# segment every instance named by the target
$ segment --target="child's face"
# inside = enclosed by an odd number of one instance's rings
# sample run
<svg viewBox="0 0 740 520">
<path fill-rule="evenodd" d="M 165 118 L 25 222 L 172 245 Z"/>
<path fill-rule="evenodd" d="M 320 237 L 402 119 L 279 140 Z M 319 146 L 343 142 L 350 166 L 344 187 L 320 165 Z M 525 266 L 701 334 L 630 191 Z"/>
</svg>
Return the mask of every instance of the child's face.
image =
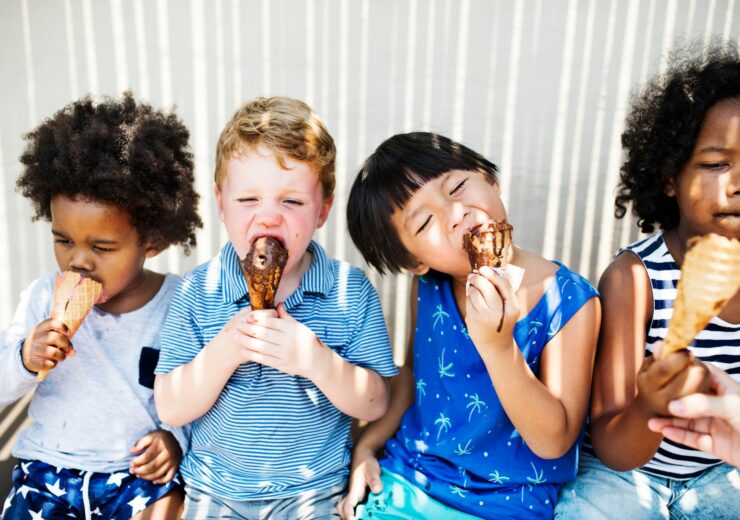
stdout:
<svg viewBox="0 0 740 520">
<path fill-rule="evenodd" d="M 277 237 L 289 251 L 285 272 L 291 272 L 300 262 L 316 229 L 322 226 L 327 219 L 333 200 L 323 200 L 322 188 L 317 174 L 312 167 L 305 163 L 286 159 L 287 170 L 281 168 L 272 153 L 262 149 L 257 151 L 251 151 L 242 157 L 229 159 L 226 166 L 226 176 L 220 188 L 215 191 L 220 218 L 224 222 L 228 235 L 240 258 L 244 257 L 256 238 L 267 235 Z"/>
<path fill-rule="evenodd" d="M 691 156 L 680 173 L 675 186 L 669 186 L 667 193 L 676 197 L 680 212 L 679 231 L 685 236 L 702 235 L 712 232 L 732 238 L 740 238 L 740 99 L 734 98 L 718 102 L 708 110 L 698 136 Z"/>
<path fill-rule="evenodd" d="M 506 218 L 506 212 L 500 197 L 500 187 L 491 182 L 480 172 L 452 170 L 425 184 L 414 193 L 403 208 L 394 212 L 392 222 L 404 246 L 419 263 L 415 271 L 420 274 L 431 268 L 460 279 L 466 278 L 471 269 L 467 254 L 463 248 L 463 236 L 468 229 L 488 220 Z"/>
<path fill-rule="evenodd" d="M 60 269 L 78 272 L 82 275 L 93 279 L 103 284 L 103 297 L 101 303 L 113 304 L 117 298 L 135 289 L 143 274 L 143 266 L 145 259 L 155 255 L 158 251 L 140 243 L 139 233 L 131 224 L 129 213 L 117 206 L 103 203 L 72 199 L 59 195 L 51 200 L 51 228 L 54 239 L 54 253 Z"/>
</svg>

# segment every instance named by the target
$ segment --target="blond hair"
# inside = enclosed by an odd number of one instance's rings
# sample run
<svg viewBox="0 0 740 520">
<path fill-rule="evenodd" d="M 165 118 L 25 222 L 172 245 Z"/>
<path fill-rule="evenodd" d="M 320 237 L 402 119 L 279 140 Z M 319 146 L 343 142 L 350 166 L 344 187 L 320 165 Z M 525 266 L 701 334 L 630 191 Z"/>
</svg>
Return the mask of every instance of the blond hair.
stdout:
<svg viewBox="0 0 740 520">
<path fill-rule="evenodd" d="M 219 190 L 226 175 L 226 164 L 230 159 L 239 157 L 262 146 L 270 150 L 274 155 L 280 167 L 286 169 L 286 158 L 309 164 L 318 174 L 322 186 L 324 201 L 333 195 L 335 184 L 335 169 L 336 149 L 333 139 L 317 114 L 305 103 L 299 100 L 286 97 L 260 97 L 248 101 L 237 110 L 221 132 L 217 145 L 215 171 L 215 181 Z"/>
</svg>

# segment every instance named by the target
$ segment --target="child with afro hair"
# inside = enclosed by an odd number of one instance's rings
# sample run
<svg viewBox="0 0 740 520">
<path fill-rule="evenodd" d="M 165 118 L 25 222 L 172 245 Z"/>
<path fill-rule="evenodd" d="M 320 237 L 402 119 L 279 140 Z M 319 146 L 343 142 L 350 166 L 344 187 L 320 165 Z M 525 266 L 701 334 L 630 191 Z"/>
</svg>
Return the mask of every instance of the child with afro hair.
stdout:
<svg viewBox="0 0 740 520">
<path fill-rule="evenodd" d="M 69 327 L 51 315 L 55 272 L 35 280 L 24 293 L 11 324 L 0 337 L 0 407 L 35 390 L 29 410 L 31 425 L 21 432 L 12 452 L 19 461 L 13 472 L 13 487 L 3 506 L 2 519 L 26 517 L 51 518 L 67 517 L 140 518 L 147 514 L 174 519 L 182 503 L 182 487 L 177 471 L 186 439 L 180 430 L 165 431 L 156 413 L 152 390 L 161 328 L 179 277 L 144 269 L 144 262 L 174 244 L 183 244 L 186 254 L 196 244 L 195 229 L 203 225 L 197 212 L 198 196 L 194 190 L 193 161 L 188 142 L 189 132 L 175 114 L 158 111 L 125 93 L 120 100 L 106 99 L 98 102 L 88 97 L 67 105 L 26 136 L 27 146 L 20 159 L 24 168 L 16 183 L 20 193 L 31 200 L 38 219 L 50 220 L 58 269 L 77 273 L 103 285 L 100 298 L 75 334 L 73 346 Z M 51 371 L 43 381 L 36 374 Z"/>
<path fill-rule="evenodd" d="M 740 54 L 736 43 L 712 41 L 709 45 L 685 43 L 674 51 L 666 71 L 647 85 L 633 102 L 622 138 L 625 157 L 616 199 L 616 217 L 623 218 L 630 203 L 642 232 L 652 233 L 657 225 L 661 231 L 619 250 L 601 278 L 599 286 L 604 314 L 596 361 L 590 420 L 591 448 L 585 448 L 577 479 L 561 492 L 555 518 L 736 518 L 740 509 L 740 476 L 737 469 L 719 459 L 721 451 L 703 452 L 663 435 L 658 417 L 670 417 L 676 409 L 673 400 L 708 389 L 710 376 L 705 363 L 738 379 L 740 375 L 740 293 L 736 294 L 720 314 L 713 318 L 688 349 L 660 358 L 656 356 L 666 335 L 687 244 L 691 238 L 712 233 L 740 240 Z"/>
</svg>

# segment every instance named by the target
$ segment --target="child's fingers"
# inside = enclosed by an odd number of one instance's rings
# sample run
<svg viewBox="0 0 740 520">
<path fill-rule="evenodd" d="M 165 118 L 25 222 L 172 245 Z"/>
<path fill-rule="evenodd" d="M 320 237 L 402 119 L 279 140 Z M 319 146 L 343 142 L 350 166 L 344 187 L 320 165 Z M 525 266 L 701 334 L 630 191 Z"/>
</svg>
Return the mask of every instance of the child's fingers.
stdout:
<svg viewBox="0 0 740 520">
<path fill-rule="evenodd" d="M 166 471 L 166 464 L 169 456 L 166 452 L 162 451 L 154 454 L 156 455 L 154 457 L 142 463 L 134 464 L 134 472 L 137 476 L 151 480 L 156 477 L 162 476 Z M 160 470 L 162 470 L 160 475 Z"/>
<path fill-rule="evenodd" d="M 706 364 L 706 366 L 710 372 L 710 374 L 712 381 L 712 388 L 718 395 L 733 394 L 740 394 L 740 382 L 734 380 L 728 373 L 716 366 L 711 364 Z"/>
<path fill-rule="evenodd" d="M 139 470 L 148 464 L 155 460 L 162 451 L 149 446 L 146 450 L 131 461 L 131 465 L 133 469 Z"/>
<path fill-rule="evenodd" d="M 131 449 L 132 453 L 137 453 L 150 446 L 154 440 L 154 436 L 150 433 L 145 435 L 139 439 L 136 443 Z"/>
<path fill-rule="evenodd" d="M 682 351 L 671 354 L 663 359 L 659 360 L 653 356 L 653 361 L 649 369 L 649 376 L 653 382 L 659 387 L 665 386 L 683 370 L 687 368 L 691 363 L 691 357 L 687 351 Z"/>
<path fill-rule="evenodd" d="M 237 330 L 248 337 L 267 342 L 275 345 L 280 344 L 280 341 L 283 336 L 282 331 L 265 327 L 261 325 L 246 323 L 237 325 Z"/>
<path fill-rule="evenodd" d="M 178 466 L 174 465 L 168 469 L 164 476 L 156 480 L 153 480 L 153 483 L 161 485 L 170 482 L 174 477 L 177 471 L 177 467 Z"/>
</svg>

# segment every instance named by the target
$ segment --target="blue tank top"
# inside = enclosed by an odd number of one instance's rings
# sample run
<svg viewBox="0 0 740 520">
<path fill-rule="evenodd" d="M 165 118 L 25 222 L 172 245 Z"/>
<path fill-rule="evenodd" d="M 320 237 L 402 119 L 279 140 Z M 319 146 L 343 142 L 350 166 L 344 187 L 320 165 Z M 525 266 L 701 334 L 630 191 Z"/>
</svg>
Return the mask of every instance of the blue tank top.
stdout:
<svg viewBox="0 0 740 520">
<path fill-rule="evenodd" d="M 434 498 L 454 508 L 482 518 L 551 518 L 559 485 L 576 477 L 579 440 L 562 458 L 545 460 L 535 455 L 526 445 L 504 411 L 483 361 L 470 338 L 455 302 L 450 278 L 437 272 L 419 278 L 416 329 L 414 343 L 415 402 L 403 416 L 399 430 L 386 444 L 382 466 L 417 484 Z M 561 265 L 549 287 L 530 313 L 516 323 L 513 337 L 534 374 L 538 374 L 540 357 L 545 346 L 590 298 L 598 295 L 590 282 Z"/>
</svg>

